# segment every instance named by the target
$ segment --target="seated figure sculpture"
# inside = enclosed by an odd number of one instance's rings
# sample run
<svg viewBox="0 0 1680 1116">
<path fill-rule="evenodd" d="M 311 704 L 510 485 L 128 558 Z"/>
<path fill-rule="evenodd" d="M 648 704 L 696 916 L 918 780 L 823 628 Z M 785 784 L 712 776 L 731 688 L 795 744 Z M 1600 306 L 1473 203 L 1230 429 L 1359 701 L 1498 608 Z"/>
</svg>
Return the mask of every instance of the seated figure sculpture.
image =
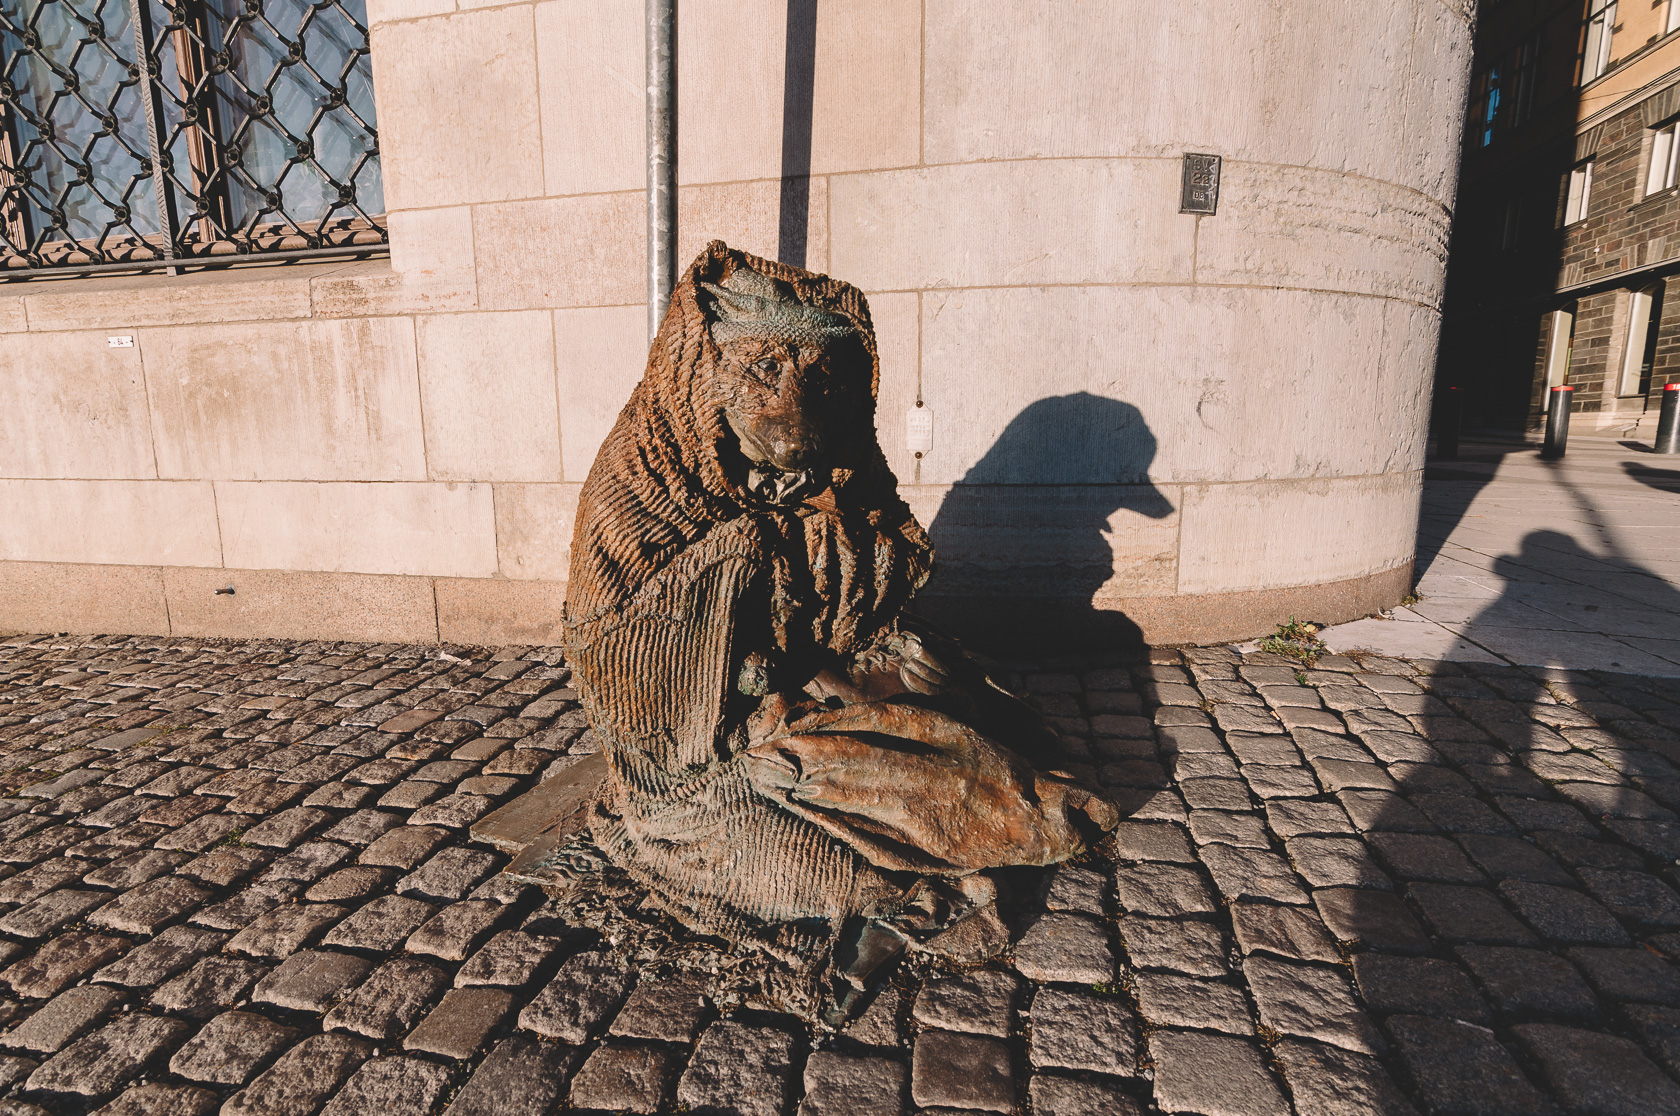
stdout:
<svg viewBox="0 0 1680 1116">
<path fill-rule="evenodd" d="M 865 298 L 852 285 L 711 243 L 677 285 L 642 379 L 597 456 L 580 496 L 566 610 L 567 644 L 583 706 L 608 760 L 608 775 L 590 824 L 595 844 L 686 925 L 799 961 L 849 943 L 854 974 L 886 949 L 946 929 L 990 900 L 986 868 L 1054 864 L 1075 855 L 1117 824 L 1116 808 L 1068 776 L 1050 771 L 1059 742 L 1031 709 L 996 686 L 974 660 L 904 611 L 931 571 L 931 544 L 899 495 L 873 428 L 879 359 Z"/>
</svg>

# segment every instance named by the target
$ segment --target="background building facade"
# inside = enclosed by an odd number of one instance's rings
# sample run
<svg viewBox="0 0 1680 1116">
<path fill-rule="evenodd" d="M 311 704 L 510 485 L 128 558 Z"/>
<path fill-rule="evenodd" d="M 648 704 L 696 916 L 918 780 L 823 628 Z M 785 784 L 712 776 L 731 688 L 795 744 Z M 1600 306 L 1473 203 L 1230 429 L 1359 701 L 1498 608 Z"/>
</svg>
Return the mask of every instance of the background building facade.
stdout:
<svg viewBox="0 0 1680 1116">
<path fill-rule="evenodd" d="M 684 0 L 679 17 L 680 251 L 691 256 L 711 237 L 853 281 L 868 293 L 883 353 L 880 441 L 941 556 L 929 607 L 983 627 L 1010 618 L 1105 622 L 1163 641 L 1248 637 L 1291 615 L 1338 620 L 1392 604 L 1408 589 L 1470 51 L 1469 0 L 1223 2 L 1162 8 L 1142 1 Z M 174 31 L 154 121 L 171 168 L 180 256 L 268 234 L 299 250 L 388 236 L 389 257 L 11 282 L 0 297 L 0 628 L 534 643 L 556 638 L 578 487 L 645 362 L 642 3 L 475 3 L 468 0 L 368 0 L 374 144 L 341 137 L 303 235 L 275 215 L 292 202 L 275 169 L 215 193 L 233 167 L 192 93 L 229 72 L 213 49 L 199 71 Z M 1224 156 L 1217 215 L 1180 213 L 1183 153 Z M 253 83 L 234 107 L 279 127 L 281 164 L 321 163 L 320 150 Z M 350 169 L 355 151 L 378 155 L 379 211 Z M 65 229 L 48 200 L 23 216 L 27 229 Z"/>
<path fill-rule="evenodd" d="M 1541 425 L 1549 387 L 1571 384 L 1577 425 L 1647 438 L 1653 434 L 1663 385 L 1680 378 L 1680 292 L 1669 293 L 1669 280 L 1680 271 L 1680 191 L 1676 178 L 1676 123 L 1680 118 L 1680 0 L 1504 0 L 1484 5 L 1477 36 L 1460 203 L 1455 225 L 1442 351 L 1441 381 L 1465 389 L 1470 421 L 1521 429 Z"/>
</svg>

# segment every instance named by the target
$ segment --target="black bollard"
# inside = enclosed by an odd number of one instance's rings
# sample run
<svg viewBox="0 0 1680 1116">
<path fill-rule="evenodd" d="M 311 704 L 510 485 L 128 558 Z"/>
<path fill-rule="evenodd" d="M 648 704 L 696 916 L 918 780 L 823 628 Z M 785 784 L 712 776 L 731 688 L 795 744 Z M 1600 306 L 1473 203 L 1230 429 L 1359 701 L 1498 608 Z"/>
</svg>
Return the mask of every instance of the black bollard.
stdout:
<svg viewBox="0 0 1680 1116">
<path fill-rule="evenodd" d="M 1574 388 L 1569 385 L 1551 388 L 1544 442 L 1541 453 L 1541 458 L 1556 459 L 1563 457 L 1567 446 L 1571 401 Z"/>
<path fill-rule="evenodd" d="M 1680 454 L 1680 381 L 1668 384 L 1664 387 L 1655 444 L 1655 452 L 1663 454 Z"/>
<path fill-rule="evenodd" d="M 1436 435 L 1436 458 L 1440 460 L 1456 460 L 1459 450 L 1459 441 L 1462 418 L 1462 390 L 1458 387 L 1452 386 L 1444 389 L 1439 401 Z"/>
</svg>

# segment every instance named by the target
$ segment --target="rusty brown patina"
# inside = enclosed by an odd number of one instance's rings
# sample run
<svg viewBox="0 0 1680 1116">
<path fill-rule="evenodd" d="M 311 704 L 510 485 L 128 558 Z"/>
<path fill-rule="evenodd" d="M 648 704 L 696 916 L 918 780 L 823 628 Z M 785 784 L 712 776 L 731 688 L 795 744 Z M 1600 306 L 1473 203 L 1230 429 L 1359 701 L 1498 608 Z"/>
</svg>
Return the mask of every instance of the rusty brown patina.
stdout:
<svg viewBox="0 0 1680 1116">
<path fill-rule="evenodd" d="M 848 934 L 852 953 L 934 934 L 988 905 L 987 869 L 1056 863 L 1076 854 L 1117 823 L 1115 807 L 1060 770 L 1056 737 L 1028 707 L 996 685 L 975 661 L 905 611 L 932 569 L 932 546 L 901 497 L 874 433 L 879 362 L 866 300 L 853 285 L 711 243 L 677 286 L 642 379 L 598 455 L 580 496 L 567 605 L 567 643 L 579 690 L 610 770 L 589 827 L 598 846 L 687 925 L 806 962 Z"/>
</svg>

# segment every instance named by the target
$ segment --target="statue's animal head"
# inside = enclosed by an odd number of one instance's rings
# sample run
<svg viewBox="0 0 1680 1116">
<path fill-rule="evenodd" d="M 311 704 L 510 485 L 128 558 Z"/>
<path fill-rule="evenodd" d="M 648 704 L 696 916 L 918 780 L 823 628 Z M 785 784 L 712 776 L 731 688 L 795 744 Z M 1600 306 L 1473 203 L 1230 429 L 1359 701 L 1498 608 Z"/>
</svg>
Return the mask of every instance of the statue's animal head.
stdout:
<svg viewBox="0 0 1680 1116">
<path fill-rule="evenodd" d="M 832 468 L 851 464 L 859 434 L 870 425 L 870 364 L 854 322 L 843 314 L 800 302 L 785 285 L 749 267 L 738 267 L 720 284 L 700 283 L 710 295 L 710 333 L 722 355 L 707 384 L 711 404 L 719 408 L 735 445 L 720 447 L 727 473 L 753 496 L 771 504 L 792 504 L 825 488 Z"/>
<path fill-rule="evenodd" d="M 650 349 L 647 370 L 598 455 L 580 496 L 566 611 L 575 641 L 590 638 L 584 628 L 629 606 L 644 585 L 722 524 L 749 524 L 760 542 L 754 555 L 768 577 L 778 647 L 800 639 L 843 652 L 866 643 L 891 621 L 928 576 L 933 555 L 925 534 L 897 494 L 896 482 L 876 439 L 874 416 L 878 369 L 873 329 L 864 295 L 848 283 L 745 253 L 714 240 L 696 259 L 672 293 L 670 308 Z"/>
</svg>

